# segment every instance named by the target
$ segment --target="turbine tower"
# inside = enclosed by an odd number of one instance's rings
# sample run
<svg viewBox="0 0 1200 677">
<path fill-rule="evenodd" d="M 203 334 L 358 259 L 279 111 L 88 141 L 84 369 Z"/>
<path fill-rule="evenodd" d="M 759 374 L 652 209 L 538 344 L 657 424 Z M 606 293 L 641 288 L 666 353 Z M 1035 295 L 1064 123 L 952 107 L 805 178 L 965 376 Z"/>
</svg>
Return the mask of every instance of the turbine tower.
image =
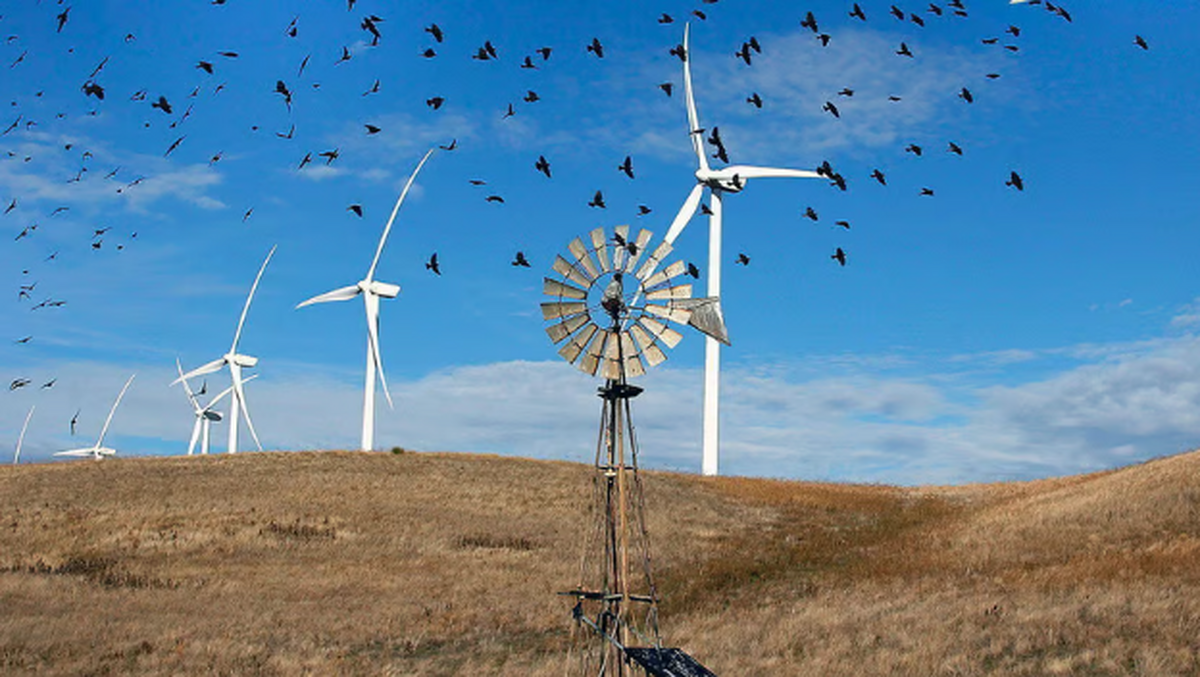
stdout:
<svg viewBox="0 0 1200 677">
<path fill-rule="evenodd" d="M 704 190 L 708 189 L 711 199 L 711 214 L 709 218 L 709 253 L 707 297 L 721 297 L 721 274 L 722 194 L 740 192 L 750 179 L 775 177 L 786 178 L 819 178 L 820 174 L 816 171 L 740 165 L 730 165 L 716 170 L 710 166 L 705 151 L 693 90 L 690 69 L 689 26 L 685 26 L 683 46 L 683 77 L 690 138 L 698 165 L 695 175 L 697 183 L 672 222 L 664 241 L 672 245 L 698 209 Z M 719 388 L 720 342 L 711 336 L 707 336 L 705 350 L 705 375 L 703 425 L 703 451 L 702 472 L 706 475 L 718 475 L 719 445 Z"/>
<path fill-rule="evenodd" d="M 98 461 L 107 456 L 114 456 L 117 450 L 103 446 L 104 438 L 117 408 L 136 374 L 129 377 L 113 404 L 102 428 L 96 444 L 91 447 L 68 450 L 55 453 L 54 456 L 91 457 Z"/>
<path fill-rule="evenodd" d="M 243 385 L 246 379 L 242 379 L 242 369 L 255 367 L 259 358 L 237 353 L 238 344 L 250 305 L 259 282 L 277 247 L 273 246 L 263 262 L 246 299 L 229 352 L 217 359 L 179 377 L 172 384 L 217 371 L 228 364 L 231 377 L 231 396 L 229 412 L 229 422 L 228 453 L 235 453 L 238 449 L 238 432 L 239 412 L 245 416 L 247 426 L 260 452 L 262 447 L 252 423 L 247 407 Z"/>
<path fill-rule="evenodd" d="M 432 153 L 432 149 L 426 153 L 406 182 L 385 226 L 374 257 L 365 277 L 356 284 L 321 294 L 298 304 L 297 309 L 311 304 L 349 300 L 361 295 L 364 301 L 368 336 L 361 441 L 361 451 L 371 451 L 374 446 L 375 381 L 377 373 L 390 409 L 394 405 L 387 388 L 382 365 L 379 343 L 379 298 L 395 298 L 400 291 L 400 286 L 375 280 L 374 275 L 392 225 L 403 202 L 417 175 Z"/>
</svg>

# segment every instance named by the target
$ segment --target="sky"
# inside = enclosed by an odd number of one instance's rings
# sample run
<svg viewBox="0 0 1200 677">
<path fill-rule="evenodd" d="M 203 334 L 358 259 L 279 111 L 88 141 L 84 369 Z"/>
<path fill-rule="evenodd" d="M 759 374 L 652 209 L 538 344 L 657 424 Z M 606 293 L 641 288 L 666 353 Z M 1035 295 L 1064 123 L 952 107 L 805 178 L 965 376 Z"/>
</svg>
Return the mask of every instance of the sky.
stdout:
<svg viewBox="0 0 1200 677">
<path fill-rule="evenodd" d="M 1135 0 L 1067 5 L 1070 21 L 1040 5 L 965 0 L 966 18 L 908 1 L 903 22 L 888 14 L 891 3 L 860 1 L 866 21 L 849 16 L 850 2 L 437 2 L 404 8 L 383 2 L 181 1 L 20 1 L 0 7 L 0 162 L 0 242 L 0 384 L 30 383 L 0 392 L 0 461 L 7 462 L 31 405 L 21 462 L 48 462 L 55 451 L 91 445 L 125 379 L 137 373 L 105 441 L 126 456 L 185 453 L 194 415 L 174 377 L 176 357 L 190 370 L 226 352 L 252 280 L 268 251 L 277 246 L 249 312 L 239 351 L 260 358 L 246 396 L 256 429 L 268 449 L 357 448 L 366 336 L 361 303 L 295 307 L 301 300 L 362 279 L 401 187 L 425 152 L 435 148 L 398 215 L 376 276 L 403 289 L 381 308 L 382 357 L 395 408 L 378 399 L 376 446 L 590 461 L 595 452 L 599 382 L 559 359 L 541 320 L 542 280 L 572 237 L 625 223 L 663 235 L 694 183 L 679 60 L 670 53 L 691 21 L 691 65 L 702 127 L 717 126 L 734 163 L 813 169 L 826 160 L 848 180 L 846 192 L 821 179 L 762 179 L 725 199 L 723 307 L 733 346 L 722 351 L 722 474 L 921 485 L 1027 479 L 1103 469 L 1194 449 L 1200 436 L 1199 164 L 1197 3 Z M 703 337 L 691 330 L 665 363 L 638 381 L 647 391 L 633 403 L 644 467 L 699 472 Z M 697 215 L 676 242 L 676 257 L 706 267 L 707 223 Z M 761 47 L 748 64 L 734 54 L 753 36 Z M 207 376 L 210 394 L 229 385 L 223 372 Z M 828 45 L 801 23 L 811 10 Z M 540 155 L 552 164 L 550 179 L 533 168 Z M 213 449 L 224 450 L 225 429 L 216 425 Z M 488 40 L 497 58 L 474 58 Z M 635 179 L 616 169 L 629 155 Z M 424 267 L 437 251 L 441 276 Z M 379 40 L 361 26 L 373 14 Z M 608 207 L 587 206 L 600 189 Z M 1025 190 L 1005 185 L 1015 170 Z M 511 265 L 520 250 L 533 267 Z M 595 37 L 604 57 L 585 49 Z"/>
</svg>

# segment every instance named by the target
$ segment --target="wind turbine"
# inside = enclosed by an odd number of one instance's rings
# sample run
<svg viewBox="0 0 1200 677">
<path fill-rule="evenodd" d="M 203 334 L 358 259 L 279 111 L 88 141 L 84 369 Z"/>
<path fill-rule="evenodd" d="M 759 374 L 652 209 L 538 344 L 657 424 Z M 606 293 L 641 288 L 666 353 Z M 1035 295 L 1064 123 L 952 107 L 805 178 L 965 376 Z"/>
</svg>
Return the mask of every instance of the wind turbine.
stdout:
<svg viewBox="0 0 1200 677">
<path fill-rule="evenodd" d="M 14 455 L 13 462 L 14 465 L 18 464 L 24 436 L 25 436 L 26 430 L 35 408 L 35 405 L 31 405 L 31 407 L 24 422 L 20 433 L 18 439 Z"/>
<path fill-rule="evenodd" d="M 397 213 L 417 175 L 432 153 L 432 149 L 427 152 L 408 179 L 385 226 L 373 260 L 364 279 L 353 285 L 337 289 L 311 298 L 296 305 L 297 309 L 311 304 L 349 300 L 361 295 L 364 301 L 368 336 L 361 445 L 362 452 L 373 450 L 374 434 L 375 384 L 377 372 L 389 407 L 394 406 L 387 388 L 381 361 L 379 342 L 379 298 L 395 298 L 400 291 L 400 286 L 375 280 L 374 275 L 383 249 Z"/>
<path fill-rule="evenodd" d="M 816 171 L 741 165 L 731 165 L 718 169 L 712 168 L 708 162 L 694 97 L 690 69 L 689 32 L 690 26 L 685 26 L 683 46 L 683 77 L 690 138 L 699 165 L 694 175 L 697 182 L 672 223 L 664 239 L 668 243 L 672 244 L 695 214 L 705 189 L 709 191 L 711 198 L 711 214 L 709 218 L 709 252 L 707 297 L 721 297 L 721 274 L 722 194 L 740 192 L 750 179 L 778 177 L 785 178 L 820 178 L 820 174 Z M 720 342 L 711 336 L 706 336 L 702 472 L 706 475 L 718 475 L 719 441 L 719 384 Z"/>
<path fill-rule="evenodd" d="M 214 372 L 228 365 L 231 374 L 232 388 L 229 412 L 229 422 L 228 453 L 235 453 L 238 449 L 238 429 L 239 413 L 244 414 L 247 426 L 259 450 L 263 450 L 254 428 L 247 408 L 243 386 L 242 368 L 253 368 L 257 363 L 259 358 L 237 353 L 238 343 L 250 305 L 259 282 L 277 247 L 273 246 L 260 268 L 244 305 L 229 352 L 217 359 L 179 377 L 172 384 L 202 375 Z"/>
<path fill-rule="evenodd" d="M 191 389 L 186 378 L 182 383 L 189 401 L 193 408 L 196 419 L 193 428 L 188 448 L 188 456 L 193 455 L 197 441 L 200 441 L 202 455 L 209 454 L 210 425 L 215 422 L 220 422 L 222 418 L 221 414 L 213 409 L 219 401 L 231 393 L 233 389 L 232 385 L 212 398 L 207 405 L 200 405 L 197 395 Z M 177 357 L 177 370 L 182 378 L 183 374 L 181 366 Z M 244 380 L 244 383 L 257 378 L 257 374 Z"/>
<path fill-rule="evenodd" d="M 91 447 L 74 449 L 55 453 L 54 456 L 91 457 L 98 461 L 107 456 L 112 456 L 116 454 L 116 449 L 104 447 L 103 442 L 111 421 L 120 402 L 136 375 L 135 373 L 128 379 L 118 395 L 103 426 L 96 444 Z"/>
</svg>

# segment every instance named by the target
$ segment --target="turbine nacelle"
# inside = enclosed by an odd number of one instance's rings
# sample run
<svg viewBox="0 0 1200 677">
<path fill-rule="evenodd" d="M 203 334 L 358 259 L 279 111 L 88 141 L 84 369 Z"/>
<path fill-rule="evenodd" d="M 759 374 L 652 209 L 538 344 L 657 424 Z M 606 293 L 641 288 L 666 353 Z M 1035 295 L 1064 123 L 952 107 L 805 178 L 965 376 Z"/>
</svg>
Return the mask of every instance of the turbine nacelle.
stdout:
<svg viewBox="0 0 1200 677">
<path fill-rule="evenodd" d="M 362 292 L 385 298 L 393 298 L 397 297 L 401 290 L 399 285 L 373 280 L 363 280 L 358 283 L 358 289 Z"/>
<path fill-rule="evenodd" d="M 210 410 L 204 410 L 201 415 L 205 419 L 210 420 L 208 421 L 218 422 L 222 420 L 222 415 L 218 412 Z"/>
<path fill-rule="evenodd" d="M 259 362 L 257 357 L 234 353 L 229 353 L 224 356 L 224 361 L 229 364 L 235 364 L 241 367 L 252 368 Z"/>
</svg>

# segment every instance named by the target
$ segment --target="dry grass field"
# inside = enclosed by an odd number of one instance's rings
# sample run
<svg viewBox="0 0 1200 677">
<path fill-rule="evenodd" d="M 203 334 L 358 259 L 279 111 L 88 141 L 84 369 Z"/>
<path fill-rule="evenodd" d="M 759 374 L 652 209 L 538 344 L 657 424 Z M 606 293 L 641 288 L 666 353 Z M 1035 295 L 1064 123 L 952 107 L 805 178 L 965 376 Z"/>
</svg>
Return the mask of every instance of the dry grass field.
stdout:
<svg viewBox="0 0 1200 677">
<path fill-rule="evenodd" d="M 180 458 L 137 458 L 0 468 L 0 674 L 225 674 L 562 675 L 571 604 L 553 593 L 574 586 L 590 491 L 590 469 L 572 464 L 459 454 L 314 452 Z M 1105 473 L 1026 483 L 920 488 L 824 484 L 647 473 L 649 525 L 662 595 L 663 634 L 721 675 L 1200 675 L 1200 453 L 1190 453 Z"/>
</svg>

